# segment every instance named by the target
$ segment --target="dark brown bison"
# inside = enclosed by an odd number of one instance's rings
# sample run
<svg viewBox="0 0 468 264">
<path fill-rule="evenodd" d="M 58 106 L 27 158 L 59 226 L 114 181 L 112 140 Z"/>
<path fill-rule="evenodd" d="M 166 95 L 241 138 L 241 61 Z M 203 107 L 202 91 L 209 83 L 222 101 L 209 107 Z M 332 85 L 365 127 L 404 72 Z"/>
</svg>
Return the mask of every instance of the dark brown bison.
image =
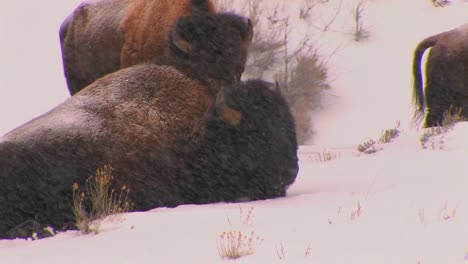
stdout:
<svg viewBox="0 0 468 264">
<path fill-rule="evenodd" d="M 246 82 L 223 88 L 217 99 L 217 104 L 224 104 L 242 113 L 241 122 L 235 126 L 227 125 L 220 110 L 226 108 L 217 106 L 211 108 L 206 122 L 203 127 L 197 146 L 190 154 L 187 169 L 181 170 L 184 180 L 191 180 L 190 184 L 191 188 L 189 202 L 194 203 L 206 203 L 220 201 L 230 201 L 264 199 L 284 196 L 288 186 L 294 182 L 298 171 L 297 143 L 294 120 L 287 103 L 278 90 L 273 92 L 265 82 L 258 80 L 251 80 Z"/>
<path fill-rule="evenodd" d="M 461 111 L 462 116 L 468 118 L 468 23 L 455 29 L 432 36 L 425 39 L 418 45 L 414 53 L 413 66 L 414 88 L 413 86 L 414 101 L 416 105 L 416 117 L 423 117 L 425 110 L 427 110 L 424 127 L 429 127 L 441 125 L 444 117 L 445 112 L 453 114 L 457 111 Z M 427 59 L 426 68 L 426 84 L 424 90 L 421 69 L 421 60 L 425 50 L 432 47 Z"/>
<path fill-rule="evenodd" d="M 70 94 L 74 94 L 100 77 L 123 68 L 141 63 L 147 63 L 170 64 L 168 42 L 169 32 L 179 17 L 184 16 L 211 14 L 215 13 L 215 8 L 212 0 L 100 0 L 80 4 L 69 17 L 65 19 L 60 28 L 60 38 L 64 70 Z M 243 68 L 236 69 L 236 75 L 241 75 Z M 241 52 L 239 59 L 244 59 Z"/>
<path fill-rule="evenodd" d="M 297 175 L 297 145 L 293 119 L 286 103 L 279 93 L 269 90 L 265 83 L 258 81 L 219 86 L 212 78 L 232 72 L 236 65 L 228 56 L 237 56 L 234 52 L 243 42 L 243 36 L 250 24 L 240 17 L 225 14 L 204 17 L 203 24 L 194 16 L 180 19 L 170 37 L 170 47 L 176 62 L 173 66 L 160 66 L 152 64 L 140 64 L 123 69 L 105 76 L 45 114 L 17 128 L 0 138 L 0 238 L 30 235 L 30 231 L 48 224 L 58 229 L 72 228 L 74 220 L 72 209 L 72 186 L 74 182 L 84 187 L 85 179 L 105 164 L 113 166 L 116 186 L 124 184 L 130 188 L 135 210 L 145 210 L 162 206 L 172 207 L 182 204 L 269 198 L 282 196 Z M 222 32 L 235 33 L 240 36 L 237 41 L 227 41 Z M 203 32 L 214 30 L 219 34 L 207 41 Z M 241 115 L 230 115 L 228 109 Z M 215 27 L 224 27 L 219 32 Z"/>
</svg>

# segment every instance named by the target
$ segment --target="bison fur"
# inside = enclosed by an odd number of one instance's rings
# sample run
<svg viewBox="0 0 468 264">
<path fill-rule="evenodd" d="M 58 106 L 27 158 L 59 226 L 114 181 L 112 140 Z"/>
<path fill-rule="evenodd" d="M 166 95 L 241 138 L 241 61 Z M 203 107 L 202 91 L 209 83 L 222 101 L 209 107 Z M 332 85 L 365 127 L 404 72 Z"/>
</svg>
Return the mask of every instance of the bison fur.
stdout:
<svg viewBox="0 0 468 264">
<path fill-rule="evenodd" d="M 211 0 L 101 0 L 97 1 L 88 1 L 81 4 L 63 21 L 59 31 L 64 71 L 69 91 L 72 95 L 93 82 L 98 78 L 123 68 L 141 63 L 151 63 L 166 64 L 170 63 L 169 57 L 170 53 L 167 45 L 172 28 L 180 17 L 195 15 L 214 14 L 216 10 Z"/>
</svg>

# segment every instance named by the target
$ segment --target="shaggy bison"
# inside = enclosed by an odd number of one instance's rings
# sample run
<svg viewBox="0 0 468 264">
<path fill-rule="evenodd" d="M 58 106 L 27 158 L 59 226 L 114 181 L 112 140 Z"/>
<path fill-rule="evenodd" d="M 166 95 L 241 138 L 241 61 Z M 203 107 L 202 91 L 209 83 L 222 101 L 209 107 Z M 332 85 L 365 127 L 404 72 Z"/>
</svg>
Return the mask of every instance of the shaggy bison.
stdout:
<svg viewBox="0 0 468 264">
<path fill-rule="evenodd" d="M 293 119 L 286 103 L 279 93 L 269 90 L 265 83 L 258 81 L 221 86 L 212 79 L 232 73 L 237 64 L 231 62 L 242 42 L 242 37 L 251 25 L 239 17 L 227 14 L 219 14 L 204 19 L 206 27 L 191 27 L 194 16 L 181 19 L 170 36 L 170 48 L 176 63 L 172 66 L 160 66 L 152 64 L 135 65 L 107 75 L 45 114 L 17 128 L 0 138 L 0 238 L 30 235 L 30 231 L 46 225 L 61 229 L 71 228 L 74 221 L 72 209 L 72 186 L 74 182 L 84 187 L 85 179 L 105 164 L 113 165 L 116 187 L 124 184 L 130 188 L 135 210 L 145 210 L 162 206 L 170 207 L 188 203 L 202 203 L 270 198 L 284 195 L 286 189 L 295 179 L 297 172 L 297 145 Z M 238 41 L 225 41 L 223 32 L 235 33 L 240 36 Z M 220 38 L 205 39 L 204 32 L 214 30 L 220 34 Z M 227 62 L 218 64 L 212 61 Z"/>
<path fill-rule="evenodd" d="M 147 63 L 170 64 L 168 42 L 169 33 L 179 17 L 195 15 L 214 14 L 215 8 L 212 0 L 98 0 L 100 1 L 85 2 L 78 6 L 70 16 L 65 19 L 60 28 L 60 38 L 64 70 L 70 94 L 74 94 L 100 77 L 123 68 L 141 63 Z M 243 68 L 239 68 L 237 74 L 241 74 Z"/>
<path fill-rule="evenodd" d="M 422 117 L 426 108 L 427 112 L 425 123 L 425 127 L 429 127 L 441 125 L 443 120 L 444 114 L 449 111 L 453 114 L 461 109 L 461 115 L 468 118 L 468 23 L 455 29 L 432 36 L 425 39 L 418 45 L 414 53 L 413 66 L 413 75 L 414 79 L 413 96 L 416 106 L 416 117 Z M 425 88 L 423 90 L 421 68 L 421 59 L 425 50 L 432 47 L 427 59 L 426 68 L 426 83 Z"/>
<path fill-rule="evenodd" d="M 290 112 L 289 106 L 278 90 L 274 91 L 270 90 L 265 82 L 258 80 L 251 80 L 244 83 L 223 88 L 216 101 L 242 113 L 242 118 L 240 124 L 234 126 L 226 125 L 220 112 L 224 107 L 216 106 L 212 108 L 204 125 L 196 148 L 190 154 L 190 161 L 187 165 L 187 169 L 181 170 L 184 181 L 193 180 L 190 184 L 191 188 L 189 202 L 203 203 L 222 201 L 252 200 L 279 197 L 285 195 L 287 187 L 293 183 L 298 172 L 297 143 L 294 120 Z"/>
</svg>

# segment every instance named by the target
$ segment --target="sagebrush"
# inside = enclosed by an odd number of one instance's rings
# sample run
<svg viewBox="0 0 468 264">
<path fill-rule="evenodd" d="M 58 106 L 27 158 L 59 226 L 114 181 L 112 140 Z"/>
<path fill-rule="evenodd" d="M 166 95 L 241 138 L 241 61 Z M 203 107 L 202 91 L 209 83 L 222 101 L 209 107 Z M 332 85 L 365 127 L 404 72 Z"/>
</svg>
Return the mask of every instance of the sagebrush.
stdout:
<svg viewBox="0 0 468 264">
<path fill-rule="evenodd" d="M 280 11 L 280 7 L 269 5 L 267 0 L 244 0 L 237 2 L 235 7 L 232 0 L 218 0 L 218 5 L 222 11 L 234 11 L 250 18 L 254 28 L 254 37 L 249 49 L 249 57 L 247 61 L 244 77 L 249 78 L 259 78 L 279 83 L 280 90 L 288 103 L 296 122 L 296 130 L 299 144 L 303 144 L 311 138 L 313 134 L 312 118 L 311 114 L 314 109 L 320 107 L 320 100 L 322 92 L 330 87 L 328 83 L 328 71 L 326 65 L 314 48 L 311 35 L 306 34 L 297 45 L 291 46 L 290 35 L 292 28 L 290 17 Z M 307 17 L 306 10 L 302 10 L 302 15 Z M 309 6 L 304 8 L 313 8 Z"/>
</svg>

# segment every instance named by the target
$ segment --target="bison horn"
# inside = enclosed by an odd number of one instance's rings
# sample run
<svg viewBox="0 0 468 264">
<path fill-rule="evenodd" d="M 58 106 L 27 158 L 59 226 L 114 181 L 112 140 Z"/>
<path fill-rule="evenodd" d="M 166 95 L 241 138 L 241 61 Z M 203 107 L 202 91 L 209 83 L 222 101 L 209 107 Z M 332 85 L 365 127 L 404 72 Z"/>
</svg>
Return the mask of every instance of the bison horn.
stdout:
<svg viewBox="0 0 468 264">
<path fill-rule="evenodd" d="M 249 46 L 252 41 L 254 32 L 253 31 L 253 25 L 250 19 L 249 18 L 245 18 L 246 21 L 245 22 L 246 26 L 245 31 L 245 35 L 243 36 L 244 42 Z"/>
<path fill-rule="evenodd" d="M 181 36 L 177 30 L 173 30 L 171 34 L 171 40 L 175 47 L 185 54 L 189 54 L 191 51 L 192 47 L 191 43 L 186 40 Z"/>
<path fill-rule="evenodd" d="M 281 95 L 282 94 L 281 89 L 281 88 L 278 81 L 276 79 L 274 86 L 274 91 Z"/>
</svg>

